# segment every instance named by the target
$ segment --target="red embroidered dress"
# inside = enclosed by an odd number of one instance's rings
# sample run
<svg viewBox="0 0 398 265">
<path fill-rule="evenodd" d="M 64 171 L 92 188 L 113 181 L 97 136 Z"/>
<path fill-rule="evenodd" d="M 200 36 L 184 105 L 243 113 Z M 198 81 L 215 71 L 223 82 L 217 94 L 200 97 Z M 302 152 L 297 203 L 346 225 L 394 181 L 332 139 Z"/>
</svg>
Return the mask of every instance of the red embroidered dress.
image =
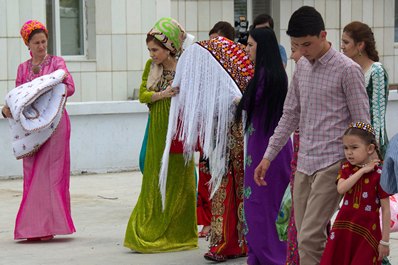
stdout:
<svg viewBox="0 0 398 265">
<path fill-rule="evenodd" d="M 243 183 L 244 179 L 243 152 L 243 132 L 241 124 L 234 124 L 231 129 L 229 148 L 231 158 L 228 169 L 228 173 L 223 177 L 221 185 L 215 194 L 211 202 L 211 208 L 212 216 L 211 223 L 210 240 L 209 253 L 220 255 L 227 259 L 246 255 L 247 251 L 247 246 L 244 238 L 243 227 Z"/>
<path fill-rule="evenodd" d="M 221 184 L 211 201 L 211 224 L 209 252 L 204 256 L 213 256 L 209 260 L 220 261 L 230 258 L 245 256 L 247 252 L 247 248 L 244 237 L 243 228 L 243 190 L 244 172 L 243 131 L 242 124 L 234 124 L 230 127 L 228 149 L 229 155 L 228 172 L 223 176 Z M 254 68 L 248 56 L 244 51 L 244 47 L 223 37 L 219 37 L 209 40 L 198 42 L 199 45 L 210 52 L 212 56 L 225 70 L 243 92 L 254 72 Z"/>
<path fill-rule="evenodd" d="M 201 152 L 199 160 L 199 178 L 198 185 L 197 208 L 197 225 L 210 226 L 211 222 L 212 213 L 211 212 L 211 203 L 208 182 L 210 181 L 211 177 L 209 170 L 208 161 L 204 159 Z"/>
<path fill-rule="evenodd" d="M 359 181 L 345 194 L 341 208 L 334 223 L 320 264 L 323 265 L 353 265 L 382 264 L 378 260 L 378 246 L 381 239 L 381 233 L 379 215 L 380 203 L 380 199 L 386 198 L 390 195 L 383 191 L 380 185 L 380 181 L 381 167 L 376 167 L 374 171 L 363 175 Z M 353 166 L 349 162 L 345 162 L 341 168 L 337 180 L 341 178 L 347 179 L 359 169 L 357 166 Z"/>
</svg>

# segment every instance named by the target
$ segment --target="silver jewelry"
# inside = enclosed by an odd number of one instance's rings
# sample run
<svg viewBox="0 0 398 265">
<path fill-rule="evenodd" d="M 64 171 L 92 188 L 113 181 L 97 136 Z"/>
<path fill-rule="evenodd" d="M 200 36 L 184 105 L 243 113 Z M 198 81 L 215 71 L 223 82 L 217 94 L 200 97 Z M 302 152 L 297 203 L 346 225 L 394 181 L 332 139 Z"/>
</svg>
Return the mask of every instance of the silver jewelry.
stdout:
<svg viewBox="0 0 398 265">
<path fill-rule="evenodd" d="M 36 64 L 33 64 L 33 57 L 32 60 L 32 70 L 34 74 L 38 74 L 40 72 L 41 68 L 41 64 L 43 63 L 47 56 L 47 54 L 46 54 L 40 63 Z"/>
</svg>

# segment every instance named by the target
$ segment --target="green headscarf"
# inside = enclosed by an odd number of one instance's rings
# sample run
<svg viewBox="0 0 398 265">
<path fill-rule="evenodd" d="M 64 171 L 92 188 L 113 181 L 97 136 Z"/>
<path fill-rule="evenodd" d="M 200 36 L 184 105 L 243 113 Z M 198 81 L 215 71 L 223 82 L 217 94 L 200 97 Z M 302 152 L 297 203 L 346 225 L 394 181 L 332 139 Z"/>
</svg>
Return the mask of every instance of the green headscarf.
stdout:
<svg viewBox="0 0 398 265">
<path fill-rule="evenodd" d="M 183 43 L 186 37 L 186 33 L 184 29 L 175 19 L 169 17 L 165 17 L 158 20 L 154 26 L 148 34 L 154 37 L 158 40 L 168 49 L 175 54 L 179 54 L 181 51 Z"/>
</svg>

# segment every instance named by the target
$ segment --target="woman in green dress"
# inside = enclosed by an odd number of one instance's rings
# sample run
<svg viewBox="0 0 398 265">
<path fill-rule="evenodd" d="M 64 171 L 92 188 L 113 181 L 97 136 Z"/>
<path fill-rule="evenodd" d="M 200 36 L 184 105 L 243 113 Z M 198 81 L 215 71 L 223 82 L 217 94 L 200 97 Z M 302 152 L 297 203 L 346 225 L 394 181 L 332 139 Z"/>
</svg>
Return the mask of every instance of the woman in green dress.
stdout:
<svg viewBox="0 0 398 265">
<path fill-rule="evenodd" d="M 159 172 L 165 144 L 171 98 L 178 93 L 178 89 L 169 86 L 174 78 L 178 55 L 182 52 L 182 46 L 187 34 L 177 21 L 171 18 L 161 18 L 147 35 L 146 42 L 151 59 L 147 61 L 142 77 L 142 81 L 139 98 L 140 102 L 149 105 L 150 118 L 148 130 L 148 138 L 141 192 L 136 205 L 129 220 L 126 231 L 124 246 L 138 252 L 147 253 L 165 252 L 192 249 L 198 247 L 196 215 L 196 192 L 193 161 L 185 162 L 183 154 L 177 150 L 171 150 L 168 170 L 165 205 L 163 209 L 159 185 Z"/>
<path fill-rule="evenodd" d="M 371 123 L 375 131 L 376 137 L 383 157 L 384 157 L 388 142 L 386 127 L 386 122 L 385 118 L 388 99 L 388 76 L 386 71 L 383 66 L 379 61 L 378 51 L 376 49 L 376 42 L 371 28 L 366 24 L 358 21 L 354 21 L 346 25 L 343 30 L 341 48 L 344 54 L 360 65 L 363 71 L 365 78 L 365 85 L 369 99 Z"/>
</svg>

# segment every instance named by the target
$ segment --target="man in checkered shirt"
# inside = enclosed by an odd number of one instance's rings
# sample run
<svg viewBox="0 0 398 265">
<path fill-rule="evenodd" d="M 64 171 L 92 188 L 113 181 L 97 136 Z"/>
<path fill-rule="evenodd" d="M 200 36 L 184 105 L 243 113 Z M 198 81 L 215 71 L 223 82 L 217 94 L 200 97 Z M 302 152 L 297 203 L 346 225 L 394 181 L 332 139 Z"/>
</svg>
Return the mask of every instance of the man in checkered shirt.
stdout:
<svg viewBox="0 0 398 265">
<path fill-rule="evenodd" d="M 298 62 L 289 89 L 284 106 L 283 114 L 266 149 L 264 157 L 256 169 L 254 179 L 259 186 L 266 185 L 268 167 L 296 128 L 300 128 L 300 147 L 298 155 L 297 171 L 295 175 L 293 195 L 294 212 L 298 236 L 298 246 L 301 264 L 308 265 L 319 264 L 327 239 L 326 226 L 336 209 L 340 198 L 335 184 L 341 160 L 345 158 L 342 143 L 342 136 L 349 124 L 354 121 L 363 121 L 369 123 L 370 119 L 368 98 L 364 84 L 364 76 L 359 65 L 333 48 L 326 38 L 327 34 L 322 17 L 313 7 L 303 6 L 293 13 L 289 22 L 287 33 L 291 38 L 292 43 L 298 47 L 303 56 Z"/>
</svg>

